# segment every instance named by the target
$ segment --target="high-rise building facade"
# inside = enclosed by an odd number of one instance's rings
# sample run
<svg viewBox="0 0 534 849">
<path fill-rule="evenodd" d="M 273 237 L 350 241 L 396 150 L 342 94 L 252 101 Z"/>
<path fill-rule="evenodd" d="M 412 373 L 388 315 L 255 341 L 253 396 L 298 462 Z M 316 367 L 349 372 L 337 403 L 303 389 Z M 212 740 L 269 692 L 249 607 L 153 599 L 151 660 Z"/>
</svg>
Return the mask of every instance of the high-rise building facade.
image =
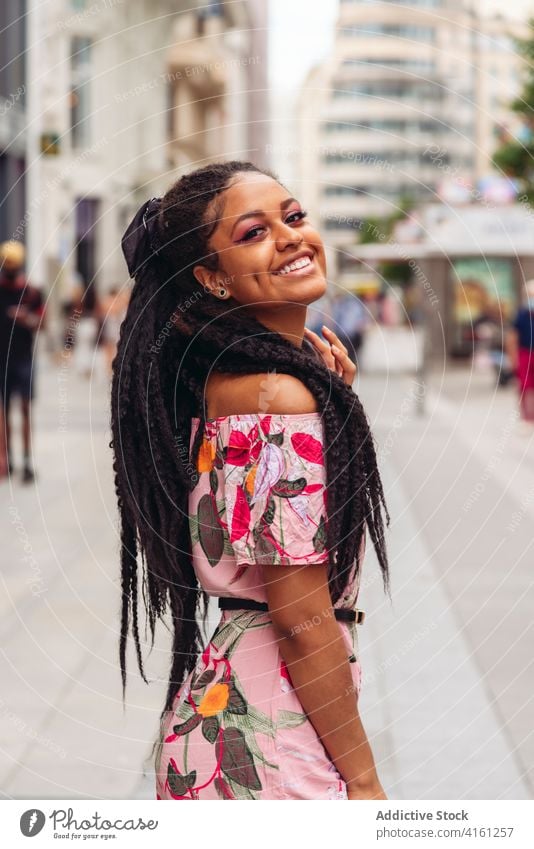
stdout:
<svg viewBox="0 0 534 849">
<path fill-rule="evenodd" d="M 490 168 L 488 156 L 491 145 L 491 121 L 497 119 L 490 106 L 496 96 L 488 84 L 486 67 L 494 61 L 493 41 L 485 39 L 485 22 L 465 0 L 415 0 L 391 2 L 384 0 L 340 0 L 334 52 L 328 61 L 312 69 L 300 94 L 299 109 L 301 141 L 299 161 L 302 198 L 328 241 L 334 248 L 356 241 L 366 220 L 395 213 L 405 198 L 417 203 L 441 198 L 447 184 L 469 185 Z M 505 64 L 508 82 L 517 76 L 518 55 L 500 48 L 497 74 L 501 75 Z M 506 37 L 501 25 L 500 39 Z"/>
</svg>

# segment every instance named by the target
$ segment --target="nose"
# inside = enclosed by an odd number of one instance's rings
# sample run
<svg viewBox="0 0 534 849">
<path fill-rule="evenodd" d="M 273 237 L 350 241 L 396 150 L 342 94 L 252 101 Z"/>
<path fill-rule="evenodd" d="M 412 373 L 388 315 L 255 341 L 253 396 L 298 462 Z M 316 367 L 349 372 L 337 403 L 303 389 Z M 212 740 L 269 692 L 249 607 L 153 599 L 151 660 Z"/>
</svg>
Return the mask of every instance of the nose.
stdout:
<svg viewBox="0 0 534 849">
<path fill-rule="evenodd" d="M 278 251 L 284 251 L 288 245 L 300 245 L 303 241 L 303 236 L 294 228 L 282 221 L 278 226 L 274 239 L 275 245 Z"/>
</svg>

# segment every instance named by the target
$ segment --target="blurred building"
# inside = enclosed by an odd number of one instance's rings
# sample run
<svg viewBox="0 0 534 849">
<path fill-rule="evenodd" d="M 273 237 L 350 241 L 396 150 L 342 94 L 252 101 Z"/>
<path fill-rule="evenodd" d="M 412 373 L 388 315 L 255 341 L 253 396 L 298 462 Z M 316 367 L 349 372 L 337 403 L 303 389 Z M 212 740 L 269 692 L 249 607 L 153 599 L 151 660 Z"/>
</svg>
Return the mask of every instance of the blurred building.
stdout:
<svg viewBox="0 0 534 849">
<path fill-rule="evenodd" d="M 302 90 L 299 108 L 301 139 L 300 173 L 303 200 L 331 245 L 341 247 L 358 241 L 363 220 L 386 216 L 396 211 L 403 198 L 419 203 L 441 197 L 450 202 L 459 198 L 450 196 L 458 183 L 469 185 L 488 172 L 490 156 L 499 126 L 511 115 L 505 104 L 519 90 L 518 71 L 520 60 L 511 47 L 510 32 L 525 33 L 525 25 L 493 18 L 479 18 L 466 0 L 413 0 L 397 3 L 363 0 L 341 0 L 334 54 L 328 61 L 312 69 Z M 491 86 L 494 75 L 500 80 L 498 86 Z"/>
<path fill-rule="evenodd" d="M 203 4 L 201 10 L 180 14 L 174 22 L 174 42 L 167 56 L 169 79 L 169 167 L 199 164 L 218 158 L 236 158 L 249 159 L 260 165 L 268 166 L 265 156 L 265 138 L 268 131 L 267 36 L 267 4 L 261 0 L 246 0 L 246 2 L 215 2 Z"/>
<path fill-rule="evenodd" d="M 68 299 L 75 284 L 88 289 L 86 304 L 90 306 L 94 294 L 123 281 L 126 273 L 119 241 L 136 207 L 148 197 L 161 194 L 184 169 L 223 156 L 253 158 L 257 134 L 266 119 L 266 29 L 262 29 L 265 11 L 261 3 L 187 2 L 172 0 L 93 0 L 52 0 L 31 6 L 28 29 L 34 34 L 28 56 L 32 82 L 28 121 L 28 177 L 26 215 L 20 238 L 27 237 L 33 281 L 50 289 L 50 311 L 59 318 L 61 303 Z"/>
<path fill-rule="evenodd" d="M 24 214 L 25 194 L 26 106 L 26 74 L 25 59 L 26 37 L 26 0 L 12 0 L 0 3 L 0 202 L 0 242 L 14 237 Z"/>
</svg>

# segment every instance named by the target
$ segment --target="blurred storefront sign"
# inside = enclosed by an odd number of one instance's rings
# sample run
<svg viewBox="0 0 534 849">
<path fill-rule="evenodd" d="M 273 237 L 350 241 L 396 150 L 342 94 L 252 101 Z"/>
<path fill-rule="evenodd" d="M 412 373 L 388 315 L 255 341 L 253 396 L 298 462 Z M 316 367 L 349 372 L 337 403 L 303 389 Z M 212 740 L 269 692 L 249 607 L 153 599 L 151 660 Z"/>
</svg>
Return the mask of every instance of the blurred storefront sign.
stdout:
<svg viewBox="0 0 534 849">
<path fill-rule="evenodd" d="M 358 279 L 358 261 L 362 282 L 375 267 L 378 274 L 385 263 L 405 263 L 411 274 L 411 280 L 420 286 L 428 331 L 430 358 L 442 360 L 456 356 L 468 356 L 472 353 L 476 323 L 489 318 L 504 326 L 513 315 L 519 303 L 522 282 L 534 276 L 534 215 L 528 206 L 519 201 L 512 205 L 482 204 L 458 205 L 430 204 L 419 207 L 396 226 L 392 237 L 375 243 L 354 246 L 351 252 L 355 265 L 341 276 L 345 286 Z"/>
<path fill-rule="evenodd" d="M 534 254 L 534 215 L 531 210 L 520 205 L 506 206 L 477 205 L 469 206 L 448 206 L 440 204 L 431 204 L 421 210 L 421 218 L 426 235 L 425 243 L 442 251 L 454 253 L 495 253 L 499 255 L 509 255 L 524 253 Z"/>
</svg>

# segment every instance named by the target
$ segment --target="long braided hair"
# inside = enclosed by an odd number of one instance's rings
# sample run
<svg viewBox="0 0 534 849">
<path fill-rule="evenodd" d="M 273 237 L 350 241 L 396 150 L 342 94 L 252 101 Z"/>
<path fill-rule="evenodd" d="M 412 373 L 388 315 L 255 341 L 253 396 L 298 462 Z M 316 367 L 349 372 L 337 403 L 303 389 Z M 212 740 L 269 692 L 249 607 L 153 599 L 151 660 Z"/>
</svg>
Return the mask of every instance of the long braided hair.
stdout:
<svg viewBox="0 0 534 849">
<path fill-rule="evenodd" d="M 130 266 L 135 282 L 113 364 L 111 420 L 115 481 L 120 516 L 122 613 L 119 650 L 124 700 L 126 684 L 126 648 L 131 627 L 140 672 L 146 683 L 139 635 L 138 612 L 139 597 L 138 552 L 142 562 L 142 591 L 153 647 L 156 622 L 170 613 L 173 637 L 172 660 L 164 712 L 170 710 L 178 688 L 195 665 L 202 647 L 197 616 L 200 612 L 205 627 L 209 597 L 198 583 L 193 569 L 188 521 L 188 495 L 196 482 L 196 461 L 205 423 L 204 392 L 206 380 L 212 370 L 233 374 L 263 373 L 267 362 L 277 372 L 296 376 L 313 394 L 322 413 L 326 447 L 328 580 L 333 604 L 340 598 L 346 583 L 346 573 L 357 560 L 366 523 L 376 551 L 386 590 L 390 590 L 382 508 L 390 525 L 369 422 L 358 396 L 316 356 L 308 343 L 299 348 L 255 319 L 250 313 L 207 294 L 191 272 L 197 262 L 217 271 L 218 258 L 207 245 L 222 213 L 223 192 L 245 172 L 257 172 L 280 182 L 273 172 L 236 160 L 207 165 L 181 177 L 154 206 L 147 225 L 148 205 L 139 221 L 145 241 Z M 191 418 L 198 415 L 200 422 L 190 455 Z M 151 234 L 149 254 L 146 250 L 146 230 Z"/>
</svg>

